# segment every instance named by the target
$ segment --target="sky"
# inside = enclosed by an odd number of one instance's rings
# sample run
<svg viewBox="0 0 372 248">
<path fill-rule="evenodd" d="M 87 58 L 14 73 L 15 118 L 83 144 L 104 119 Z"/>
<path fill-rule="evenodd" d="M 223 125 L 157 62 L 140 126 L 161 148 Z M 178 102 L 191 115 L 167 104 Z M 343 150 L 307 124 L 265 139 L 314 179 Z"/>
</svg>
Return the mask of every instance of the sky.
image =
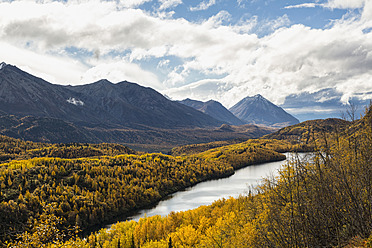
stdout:
<svg viewBox="0 0 372 248">
<path fill-rule="evenodd" d="M 283 104 L 287 96 L 311 94 L 331 88 L 345 105 L 353 96 L 364 100 L 372 98 L 372 0 L 190 0 L 129 0 L 125 1 L 75 0 L 54 1 L 50 0 L 0 0 L 0 60 L 13 65 L 55 84 L 76 85 L 91 83 L 105 78 L 114 83 L 126 80 L 154 89 L 175 100 L 190 98 L 204 101 L 212 99 L 219 101 L 227 107 L 231 107 L 244 97 L 260 94 L 276 104 Z M 326 95 L 318 101 L 327 100 Z"/>
</svg>

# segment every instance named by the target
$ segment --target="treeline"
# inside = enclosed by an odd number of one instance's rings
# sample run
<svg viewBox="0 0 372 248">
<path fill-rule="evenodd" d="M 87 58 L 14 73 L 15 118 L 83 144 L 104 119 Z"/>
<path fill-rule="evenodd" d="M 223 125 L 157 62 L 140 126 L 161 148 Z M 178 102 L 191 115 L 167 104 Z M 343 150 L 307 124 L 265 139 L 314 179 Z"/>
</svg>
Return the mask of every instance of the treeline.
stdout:
<svg viewBox="0 0 372 248">
<path fill-rule="evenodd" d="M 258 187 L 250 190 L 248 194 L 235 199 L 222 199 L 209 206 L 203 206 L 195 210 L 170 214 L 166 217 L 155 216 L 141 219 L 137 222 L 132 221 L 119 223 L 112 226 L 110 230 L 102 230 L 89 236 L 85 239 L 76 238 L 64 243 L 65 247 L 160 247 L 164 248 L 168 247 L 372 247 L 372 106 L 365 117 L 351 126 L 341 135 L 336 133 L 332 135 L 323 133 L 322 141 L 313 143 L 316 150 L 313 155 L 305 158 L 294 157 L 292 161 L 284 165 L 277 178 L 268 178 Z M 48 247 L 59 247 L 50 243 Z"/>
<path fill-rule="evenodd" d="M 189 155 L 196 154 L 212 149 L 224 146 L 236 144 L 246 141 L 247 140 L 235 139 L 234 140 L 218 141 L 211 142 L 207 143 L 194 144 L 186 145 L 175 147 L 171 150 L 170 154 L 174 156 L 185 156 Z"/>
<path fill-rule="evenodd" d="M 2 149 L 3 154 L 12 154 L 17 158 L 26 157 L 35 157 L 30 159 L 14 160 L 0 165 L 0 240 L 4 245 L 5 240 L 11 242 L 17 247 L 23 244 L 31 246 L 38 246 L 25 241 L 40 238 L 39 231 L 41 227 L 49 226 L 49 230 L 58 230 L 59 234 L 50 235 L 50 239 L 45 237 L 39 242 L 46 243 L 53 241 L 59 236 L 59 241 L 75 236 L 73 230 L 83 231 L 117 218 L 126 216 L 134 210 L 150 206 L 169 194 L 178 191 L 202 181 L 229 176 L 234 173 L 234 169 L 254 163 L 285 159 L 283 155 L 265 148 L 264 144 L 252 142 L 234 145 L 184 157 L 177 157 L 159 154 L 128 154 L 113 156 L 102 156 L 120 153 L 134 153 L 134 151 L 120 145 L 106 144 L 97 145 L 91 144 L 57 144 L 51 145 L 39 143 L 26 142 L 14 139 L 8 139 L 3 136 Z"/>
<path fill-rule="evenodd" d="M 251 139 L 244 141 L 238 140 L 218 141 L 214 142 L 197 144 L 187 145 L 176 147 L 171 150 L 171 155 L 176 156 L 186 156 L 190 155 L 199 154 L 213 149 L 215 150 L 219 148 L 226 151 L 226 149 L 222 147 L 230 147 L 227 149 L 235 153 L 234 149 L 240 150 L 242 146 L 243 147 L 255 146 L 260 148 L 264 148 L 281 153 L 290 152 L 307 152 L 314 151 L 314 146 L 308 143 L 303 142 L 298 137 L 296 142 L 294 139 L 286 140 L 284 137 L 286 136 L 275 135 L 276 138 L 270 138 L 269 136 L 265 136 L 261 139 Z M 269 137 L 265 139 L 264 137 Z"/>
<path fill-rule="evenodd" d="M 242 143 L 226 146 L 216 148 L 194 155 L 201 158 L 209 160 L 222 162 L 231 165 L 234 169 L 238 169 L 249 165 L 267 162 L 272 161 L 277 161 L 284 160 L 286 156 L 273 150 L 274 146 L 277 150 L 284 151 L 289 150 L 292 146 L 288 143 L 283 141 L 271 140 L 249 140 Z"/>
<path fill-rule="evenodd" d="M 113 156 L 123 154 L 135 154 L 135 151 L 125 146 L 118 144 L 110 144 L 106 143 L 98 144 L 76 143 L 58 144 L 39 143 L 11 138 L 6 136 L 0 135 L 0 163 L 8 162 L 12 160 L 28 159 L 36 157 L 48 157 L 69 158 L 67 159 L 99 156 Z"/>
</svg>

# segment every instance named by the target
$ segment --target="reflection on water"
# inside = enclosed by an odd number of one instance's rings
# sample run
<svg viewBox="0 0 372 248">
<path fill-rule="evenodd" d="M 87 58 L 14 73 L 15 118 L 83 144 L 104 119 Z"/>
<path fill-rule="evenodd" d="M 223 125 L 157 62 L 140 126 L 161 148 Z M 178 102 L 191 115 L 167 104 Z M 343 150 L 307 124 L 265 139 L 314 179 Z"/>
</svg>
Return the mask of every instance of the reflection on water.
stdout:
<svg viewBox="0 0 372 248">
<path fill-rule="evenodd" d="M 128 219 L 138 220 L 145 215 L 150 216 L 158 215 L 165 216 L 173 211 L 178 212 L 193 209 L 203 205 L 210 205 L 215 201 L 222 198 L 236 197 L 247 192 L 248 190 L 248 186 L 254 186 L 258 184 L 262 178 L 277 174 L 278 170 L 287 161 L 280 161 L 276 162 L 272 162 L 256 165 L 252 165 L 236 171 L 235 174 L 227 178 L 209 181 L 198 184 L 185 190 L 186 191 L 177 192 L 167 199 L 160 202 L 157 206 L 152 209 L 145 209 Z M 291 153 L 286 153 L 287 159 L 291 157 Z"/>
</svg>

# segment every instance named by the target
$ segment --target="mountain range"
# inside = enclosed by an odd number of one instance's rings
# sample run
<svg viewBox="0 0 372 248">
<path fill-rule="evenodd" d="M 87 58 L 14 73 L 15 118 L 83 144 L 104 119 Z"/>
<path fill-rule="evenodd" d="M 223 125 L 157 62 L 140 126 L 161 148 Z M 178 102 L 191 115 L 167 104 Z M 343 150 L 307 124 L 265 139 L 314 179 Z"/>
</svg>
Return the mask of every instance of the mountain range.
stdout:
<svg viewBox="0 0 372 248">
<path fill-rule="evenodd" d="M 0 70 L 0 112 L 4 114 L 13 114 L 19 116 L 25 116 L 29 115 L 41 117 L 57 118 L 72 122 L 76 125 L 94 127 L 98 126 L 105 127 L 116 127 L 121 126 L 139 129 L 147 127 L 166 128 L 214 127 L 222 125 L 223 123 L 201 112 L 174 101 L 169 100 L 159 93 L 152 89 L 143 87 L 137 84 L 124 81 L 116 84 L 103 80 L 90 84 L 79 86 L 64 86 L 51 84 L 42 79 L 29 74 L 11 65 L 3 65 Z"/>
<path fill-rule="evenodd" d="M 129 144 L 134 144 L 138 147 L 145 144 L 157 146 L 172 147 L 176 145 L 234 139 L 245 139 L 259 137 L 274 130 L 270 128 L 245 125 L 218 102 L 210 101 L 203 112 L 175 101 L 171 101 L 155 90 L 125 81 L 114 84 L 106 80 L 101 80 L 91 84 L 76 86 L 65 86 L 52 84 L 42 79 L 25 72 L 15 66 L 1 63 L 0 70 L 0 133 L 14 137 L 35 141 L 51 142 L 55 143 L 64 142 L 89 142 L 93 143 L 110 142 Z M 240 125 L 242 126 L 233 126 L 229 124 Z"/>
</svg>

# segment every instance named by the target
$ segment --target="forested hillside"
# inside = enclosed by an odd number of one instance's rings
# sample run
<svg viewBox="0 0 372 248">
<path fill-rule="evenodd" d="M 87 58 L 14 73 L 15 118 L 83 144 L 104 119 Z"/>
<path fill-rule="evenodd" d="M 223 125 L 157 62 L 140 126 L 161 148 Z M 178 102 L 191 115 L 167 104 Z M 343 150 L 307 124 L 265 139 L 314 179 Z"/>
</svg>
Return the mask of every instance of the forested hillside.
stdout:
<svg viewBox="0 0 372 248">
<path fill-rule="evenodd" d="M 263 139 L 250 139 L 246 141 L 236 140 L 221 141 L 205 143 L 188 145 L 176 147 L 171 150 L 171 154 L 175 156 L 182 156 L 195 154 L 202 153 L 206 151 L 222 147 L 227 147 L 221 149 L 224 150 L 228 147 L 234 154 L 239 153 L 239 147 L 252 145 L 261 147 L 262 148 L 266 148 L 278 152 L 282 153 L 292 151 L 303 152 L 310 151 L 314 148 L 312 146 L 298 142 L 290 142 L 286 140 L 282 139 Z M 233 150 L 238 149 L 235 151 Z"/>
<path fill-rule="evenodd" d="M 2 242 L 12 242 L 17 247 L 24 245 L 24 247 L 37 246 L 50 242 L 61 242 L 81 232 L 125 216 L 138 209 L 150 206 L 169 194 L 178 191 L 202 181 L 229 176 L 234 173 L 234 169 L 251 164 L 260 162 L 281 160 L 286 157 L 268 148 L 258 142 L 248 142 L 223 147 L 193 155 L 178 157 L 159 154 L 151 154 L 139 153 L 120 145 L 110 144 L 50 144 L 27 142 L 7 137 L 0 136 L 0 152 L 3 162 L 0 166 L 0 182 L 1 186 L 0 201 L 0 237 Z M 49 236 L 40 235 L 40 227 L 47 228 L 46 232 L 51 232 Z"/>
<path fill-rule="evenodd" d="M 47 157 L 70 158 L 68 159 L 77 158 L 99 156 L 111 156 L 123 154 L 135 154 L 135 151 L 125 146 L 117 144 L 106 144 L 108 143 L 94 144 L 71 143 L 65 144 L 58 144 L 38 143 L 11 138 L 6 136 L 0 135 L 0 163 L 8 162 L 12 160 L 27 159 L 37 157 Z"/>
<path fill-rule="evenodd" d="M 345 131 L 351 124 L 350 122 L 345 120 L 333 118 L 328 119 L 310 120 L 294 125 L 286 127 L 281 129 L 276 132 L 266 135 L 262 138 L 268 139 L 272 139 L 285 140 L 291 142 L 291 143 L 302 144 L 309 146 L 313 146 L 317 143 L 324 141 L 324 135 L 328 135 L 334 134 L 333 138 L 339 135 Z"/>
<path fill-rule="evenodd" d="M 252 189 L 248 195 L 242 196 L 237 199 L 224 199 L 216 202 L 210 206 L 203 206 L 195 210 L 177 213 L 172 213 L 166 217 L 155 216 L 142 219 L 138 222 L 124 222 L 113 225 L 111 229 L 92 234 L 86 239 L 77 238 L 63 243 L 67 247 L 210 247 L 372 247 L 372 111 L 370 106 L 369 111 L 361 121 L 355 122 L 342 133 L 322 133 L 322 142 L 313 146 L 317 149 L 313 155 L 304 160 L 296 158 L 284 166 L 277 178 L 267 178 L 259 187 Z M 59 247 L 50 243 L 49 247 Z"/>
</svg>

